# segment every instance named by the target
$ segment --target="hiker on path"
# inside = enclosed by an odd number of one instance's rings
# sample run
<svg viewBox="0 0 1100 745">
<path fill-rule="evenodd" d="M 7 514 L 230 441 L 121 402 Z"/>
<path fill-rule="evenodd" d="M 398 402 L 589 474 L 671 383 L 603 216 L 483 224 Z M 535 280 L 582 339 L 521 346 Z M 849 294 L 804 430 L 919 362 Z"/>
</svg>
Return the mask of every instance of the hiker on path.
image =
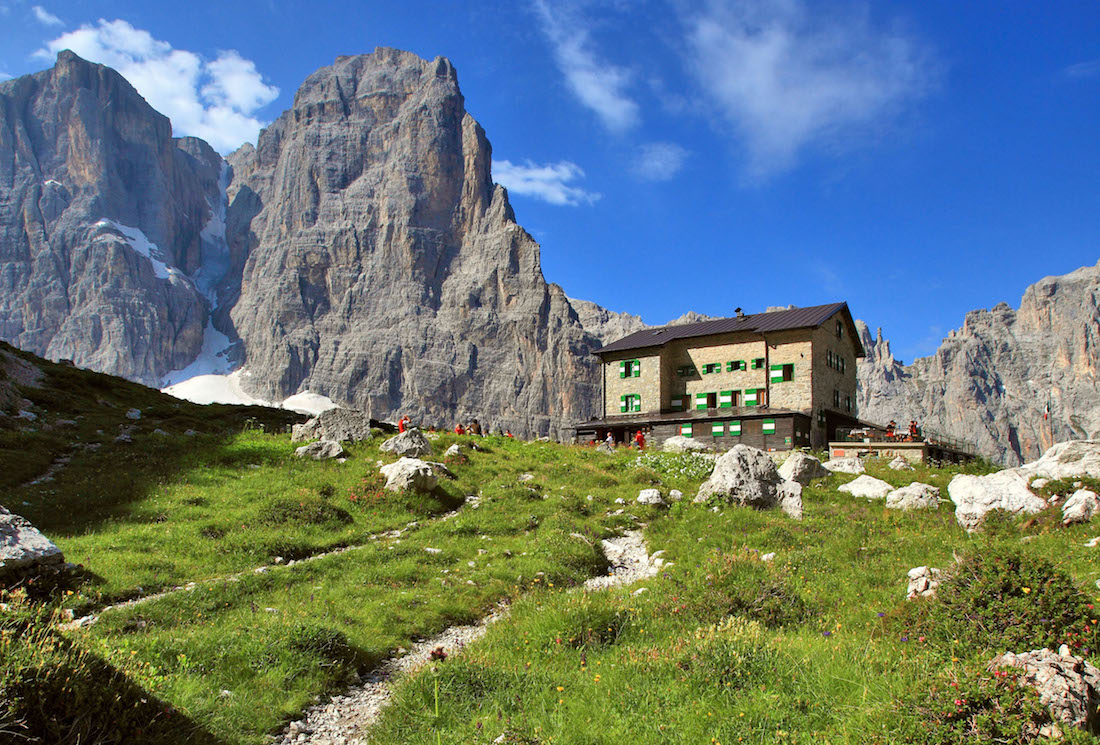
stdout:
<svg viewBox="0 0 1100 745">
<path fill-rule="evenodd" d="M 640 429 L 635 435 L 633 439 L 636 446 L 639 450 L 645 450 L 646 441 L 643 433 Z"/>
<path fill-rule="evenodd" d="M 400 419 L 398 423 L 398 427 L 399 433 L 404 433 L 411 423 L 410 418 L 406 415 Z"/>
<path fill-rule="evenodd" d="M 605 443 L 609 447 L 614 448 L 615 444 L 615 440 L 613 434 L 609 431 L 605 439 Z"/>
</svg>

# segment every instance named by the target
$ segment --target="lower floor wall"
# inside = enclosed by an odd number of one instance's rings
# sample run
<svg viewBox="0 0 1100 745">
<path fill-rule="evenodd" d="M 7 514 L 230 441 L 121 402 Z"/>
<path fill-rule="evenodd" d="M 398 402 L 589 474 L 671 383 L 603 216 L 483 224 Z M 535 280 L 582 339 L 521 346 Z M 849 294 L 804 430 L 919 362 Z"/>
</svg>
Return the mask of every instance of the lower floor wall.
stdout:
<svg viewBox="0 0 1100 745">
<path fill-rule="evenodd" d="M 718 417 L 685 421 L 637 422 L 618 424 L 611 422 L 601 426 L 577 430 L 577 441 L 582 444 L 603 442 L 609 433 L 617 444 L 630 444 L 638 431 L 642 431 L 648 446 L 657 447 L 672 436 L 686 436 L 716 450 L 726 450 L 738 444 L 743 444 L 767 451 L 786 450 L 811 446 L 809 417 L 803 414 L 787 413 L 754 418 L 728 419 Z"/>
</svg>

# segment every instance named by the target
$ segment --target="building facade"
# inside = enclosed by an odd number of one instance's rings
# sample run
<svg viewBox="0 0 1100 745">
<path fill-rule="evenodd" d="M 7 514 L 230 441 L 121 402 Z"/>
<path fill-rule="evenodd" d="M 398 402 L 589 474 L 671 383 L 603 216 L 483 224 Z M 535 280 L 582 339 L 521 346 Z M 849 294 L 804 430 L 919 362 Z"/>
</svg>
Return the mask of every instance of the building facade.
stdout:
<svg viewBox="0 0 1100 745">
<path fill-rule="evenodd" d="M 602 417 L 576 425 L 579 441 L 603 440 L 609 432 L 617 442 L 626 442 L 640 429 L 653 444 L 675 435 L 690 437 L 724 450 L 740 442 L 771 451 L 810 446 L 823 447 L 842 430 L 858 427 L 856 407 L 856 359 L 864 355 L 847 303 L 805 307 L 639 331 L 594 351 L 602 359 Z"/>
</svg>

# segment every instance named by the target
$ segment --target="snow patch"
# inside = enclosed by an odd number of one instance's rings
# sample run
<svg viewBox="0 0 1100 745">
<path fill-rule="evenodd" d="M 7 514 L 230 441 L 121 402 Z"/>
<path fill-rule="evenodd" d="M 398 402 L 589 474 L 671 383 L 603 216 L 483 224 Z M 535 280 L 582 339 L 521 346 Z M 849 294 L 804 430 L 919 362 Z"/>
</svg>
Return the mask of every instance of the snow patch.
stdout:
<svg viewBox="0 0 1100 745">
<path fill-rule="evenodd" d="M 132 227 L 104 218 L 95 223 L 95 227 L 108 227 L 112 228 L 123 236 L 134 251 L 148 259 L 152 266 L 154 274 L 157 278 L 169 280 L 178 279 L 184 280 L 186 276 L 176 268 L 168 265 L 164 260 L 163 253 L 155 243 L 151 242 L 139 228 Z"/>
<path fill-rule="evenodd" d="M 308 391 L 293 395 L 278 403 L 273 403 L 253 396 L 244 391 L 241 381 L 251 374 L 242 368 L 228 374 L 198 374 L 162 389 L 164 393 L 199 404 L 227 404 L 264 406 L 285 409 L 308 415 L 314 416 L 326 410 L 339 407 L 328 397 Z"/>
<path fill-rule="evenodd" d="M 226 335 L 214 328 L 211 317 L 208 318 L 203 337 L 203 345 L 197 357 L 186 367 L 166 373 L 161 386 L 170 387 L 175 386 L 198 376 L 221 375 L 228 375 L 233 368 L 228 356 L 232 343 Z"/>
<path fill-rule="evenodd" d="M 200 267 L 192 277 L 196 286 L 209 302 L 211 311 L 218 307 L 216 292 L 217 286 L 224 277 L 230 266 L 229 250 L 226 237 L 227 191 L 229 180 L 229 164 L 223 160 L 219 180 L 219 197 L 216 205 L 208 202 L 211 212 L 210 218 L 200 232 L 202 247 L 202 258 Z"/>
</svg>

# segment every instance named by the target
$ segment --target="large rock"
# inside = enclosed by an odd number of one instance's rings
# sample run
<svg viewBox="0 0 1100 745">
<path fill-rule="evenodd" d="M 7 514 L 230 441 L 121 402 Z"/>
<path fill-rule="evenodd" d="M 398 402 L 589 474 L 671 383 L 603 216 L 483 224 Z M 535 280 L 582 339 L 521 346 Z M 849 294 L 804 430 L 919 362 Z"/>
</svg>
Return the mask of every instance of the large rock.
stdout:
<svg viewBox="0 0 1100 745">
<path fill-rule="evenodd" d="M 1042 649 L 1021 653 L 1008 652 L 993 659 L 989 664 L 989 669 L 1010 668 L 1021 670 L 1022 683 L 1036 690 L 1041 704 L 1047 707 L 1054 723 L 1061 730 L 1073 728 L 1096 732 L 1100 729 L 1100 670 L 1084 659 L 1071 654 L 1067 646 L 1063 645 L 1057 653 L 1049 649 Z M 1049 730 L 1045 734 L 1054 738 L 1060 737 L 1063 733 Z"/>
<path fill-rule="evenodd" d="M 862 321 L 856 321 L 867 357 L 857 361 L 859 417 L 874 422 L 918 420 L 924 428 L 974 442 L 980 455 L 1011 466 L 1036 459 L 1053 442 L 1092 437 L 1100 432 L 1100 408 L 1097 404 L 1096 382 L 1100 359 L 1100 263 L 1060 276 L 1046 277 L 1026 289 L 1016 311 L 1003 302 L 991 309 L 968 312 L 960 329 L 950 331 L 934 355 L 903 365 L 894 358 L 880 330 L 876 338 Z M 1049 419 L 1043 413 L 1049 404 Z"/>
<path fill-rule="evenodd" d="M 638 504 L 659 506 L 667 504 L 661 496 L 659 490 L 653 488 L 641 490 L 636 500 Z"/>
<path fill-rule="evenodd" d="M 910 510 L 915 509 L 939 509 L 940 493 L 937 487 L 919 482 L 914 482 L 909 485 L 889 492 L 886 496 L 886 507 L 892 509 Z"/>
<path fill-rule="evenodd" d="M 822 464 L 823 468 L 830 472 L 837 473 L 862 474 L 865 470 L 862 460 L 853 456 L 854 457 L 833 458 L 827 461 Z"/>
<path fill-rule="evenodd" d="M 64 560 L 61 550 L 24 518 L 0 506 L 0 578 L 15 571 L 32 569 L 38 566 L 61 564 Z"/>
<path fill-rule="evenodd" d="M 856 497 L 871 499 L 883 499 L 896 488 L 891 485 L 892 484 L 865 474 L 859 476 L 853 481 L 838 487 L 838 491 L 844 492 Z"/>
<path fill-rule="evenodd" d="M 1059 443 L 1048 449 L 1037 461 L 1020 466 L 1020 471 L 1028 476 L 1044 478 L 1049 480 L 1088 477 L 1100 479 L 1100 440 L 1076 440 Z"/>
<path fill-rule="evenodd" d="M 1100 510 L 1100 497 L 1095 493 L 1086 489 L 1079 489 L 1062 505 L 1063 521 L 1065 525 L 1090 521 Z"/>
<path fill-rule="evenodd" d="M 666 452 L 680 453 L 687 452 L 704 452 L 712 450 L 709 446 L 702 442 L 686 437 L 679 435 L 675 435 L 664 440 L 661 445 L 661 451 Z"/>
<path fill-rule="evenodd" d="M 405 491 L 427 493 L 436 488 L 438 481 L 432 466 L 428 463 L 414 458 L 403 457 L 394 463 L 380 467 L 381 472 L 387 479 L 385 489 L 397 492 Z"/>
<path fill-rule="evenodd" d="M 418 457 L 424 455 L 430 455 L 433 451 L 430 441 L 418 428 L 413 427 L 387 440 L 380 445 L 380 450 L 402 456 Z"/>
<path fill-rule="evenodd" d="M 1035 495 L 1028 489 L 1028 478 L 1015 470 L 1005 470 L 996 473 L 980 476 L 961 474 L 954 477 L 948 486 L 948 493 L 956 508 L 956 518 L 959 524 L 969 531 L 978 529 L 986 513 L 994 509 L 1002 509 L 1012 513 L 1034 514 L 1044 509 L 1047 505 L 1046 501 Z"/>
<path fill-rule="evenodd" d="M 753 507 L 759 509 L 779 508 L 793 517 L 802 518 L 801 484 L 783 479 L 768 454 L 758 449 L 738 444 L 718 458 L 711 476 L 702 484 L 694 501 L 698 503 L 714 501 Z"/>
<path fill-rule="evenodd" d="M 328 409 L 304 423 L 294 425 L 292 432 L 292 442 L 304 442 L 316 439 L 357 442 L 370 439 L 372 426 L 377 426 L 378 422 L 360 411 L 341 408 Z"/>
<path fill-rule="evenodd" d="M 902 471 L 911 471 L 915 469 L 908 460 L 899 454 L 888 464 L 888 467 L 893 470 Z"/>
<path fill-rule="evenodd" d="M 790 454 L 779 468 L 778 473 L 783 479 L 797 482 L 803 485 L 808 485 L 812 480 L 828 476 L 829 472 L 822 465 L 820 460 L 800 451 L 795 451 Z"/>
<path fill-rule="evenodd" d="M 314 460 L 323 460 L 343 457 L 347 455 L 340 442 L 332 440 L 320 440 L 298 448 L 295 451 L 295 455 L 300 458 L 310 458 Z"/>
</svg>

